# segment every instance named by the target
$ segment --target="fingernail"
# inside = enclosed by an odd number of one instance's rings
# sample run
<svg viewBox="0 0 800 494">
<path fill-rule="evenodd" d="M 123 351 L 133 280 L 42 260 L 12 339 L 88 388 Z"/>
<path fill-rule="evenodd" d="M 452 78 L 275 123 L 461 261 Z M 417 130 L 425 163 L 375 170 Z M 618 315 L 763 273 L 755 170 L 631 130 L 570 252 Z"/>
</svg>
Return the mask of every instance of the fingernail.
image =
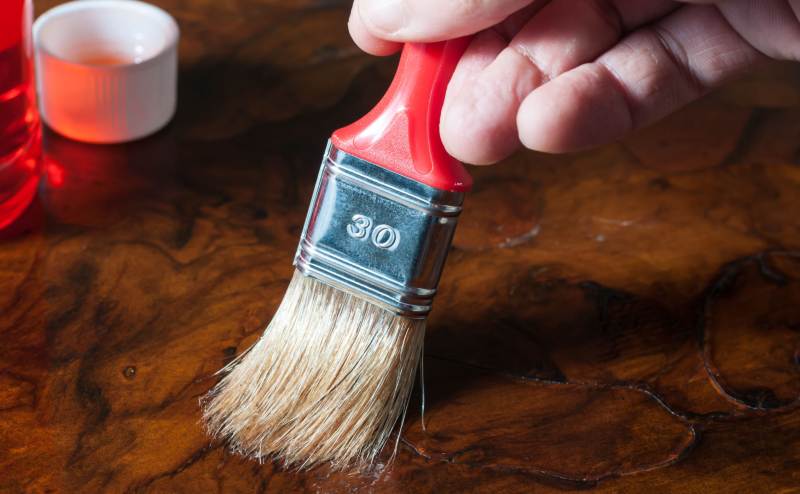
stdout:
<svg viewBox="0 0 800 494">
<path fill-rule="evenodd" d="M 370 26 L 380 31 L 380 34 L 393 34 L 403 28 L 406 22 L 406 9 L 405 0 L 371 0 L 362 3 L 362 14 L 366 23 Z"/>
</svg>

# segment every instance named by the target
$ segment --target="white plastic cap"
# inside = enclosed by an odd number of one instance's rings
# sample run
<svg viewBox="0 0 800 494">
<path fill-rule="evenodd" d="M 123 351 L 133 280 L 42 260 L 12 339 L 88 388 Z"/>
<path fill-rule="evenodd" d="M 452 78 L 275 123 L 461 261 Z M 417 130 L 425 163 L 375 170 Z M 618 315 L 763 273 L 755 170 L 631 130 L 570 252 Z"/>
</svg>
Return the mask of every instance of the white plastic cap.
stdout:
<svg viewBox="0 0 800 494">
<path fill-rule="evenodd" d="M 174 19 L 160 8 L 136 0 L 79 0 L 60 5 L 44 13 L 34 24 L 37 89 L 41 116 L 50 127 L 61 134 L 74 139 L 94 143 L 118 143 L 142 138 L 159 130 L 169 122 L 175 112 L 177 85 L 177 48 L 179 29 Z"/>
</svg>

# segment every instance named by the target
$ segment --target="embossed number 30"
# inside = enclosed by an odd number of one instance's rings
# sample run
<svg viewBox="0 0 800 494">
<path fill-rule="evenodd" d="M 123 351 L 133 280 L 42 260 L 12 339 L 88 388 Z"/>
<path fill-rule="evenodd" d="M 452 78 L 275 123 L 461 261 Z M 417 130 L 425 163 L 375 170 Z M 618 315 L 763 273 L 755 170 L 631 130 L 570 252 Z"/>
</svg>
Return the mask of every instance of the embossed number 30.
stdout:
<svg viewBox="0 0 800 494">
<path fill-rule="evenodd" d="M 347 233 L 354 238 L 363 241 L 369 239 L 373 245 L 379 248 L 392 251 L 396 249 L 400 241 L 400 234 L 397 229 L 385 224 L 376 225 L 373 229 L 373 220 L 369 217 L 359 214 L 352 216 L 352 223 L 347 225 Z"/>
</svg>

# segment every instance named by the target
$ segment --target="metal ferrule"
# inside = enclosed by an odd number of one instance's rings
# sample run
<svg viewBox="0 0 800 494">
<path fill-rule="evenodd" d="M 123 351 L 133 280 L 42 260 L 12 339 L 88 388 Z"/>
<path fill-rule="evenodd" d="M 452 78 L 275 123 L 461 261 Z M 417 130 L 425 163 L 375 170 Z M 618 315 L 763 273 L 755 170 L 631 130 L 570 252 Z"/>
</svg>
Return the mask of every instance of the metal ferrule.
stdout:
<svg viewBox="0 0 800 494">
<path fill-rule="evenodd" d="M 294 263 L 303 274 L 363 298 L 386 309 L 407 317 L 425 317 L 430 310 L 463 202 L 464 193 L 436 189 L 387 170 L 337 149 L 329 142 L 324 157 Z"/>
</svg>

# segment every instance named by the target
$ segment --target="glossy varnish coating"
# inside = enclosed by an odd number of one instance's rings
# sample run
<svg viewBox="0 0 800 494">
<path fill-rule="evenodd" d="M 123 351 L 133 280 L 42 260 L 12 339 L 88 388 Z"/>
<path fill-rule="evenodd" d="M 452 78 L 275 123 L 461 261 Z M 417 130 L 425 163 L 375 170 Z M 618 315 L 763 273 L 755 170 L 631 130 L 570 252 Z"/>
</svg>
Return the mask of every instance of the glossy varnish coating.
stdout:
<svg viewBox="0 0 800 494">
<path fill-rule="evenodd" d="M 364 113 L 386 87 L 394 62 L 363 57 L 346 39 L 347 4 L 334 2 L 210 1 L 160 0 L 182 23 L 181 101 L 176 123 L 153 138 L 123 146 L 90 147 L 48 135 L 48 180 L 38 204 L 0 241 L 0 492 L 282 492 L 287 490 L 398 492 L 514 492 L 584 490 L 598 492 L 800 492 L 800 146 L 800 70 L 777 64 L 710 96 L 624 142 L 568 157 L 523 153 L 494 168 L 471 168 L 475 179 L 430 321 L 426 344 L 427 430 L 423 429 L 415 398 L 392 466 L 367 476 L 332 475 L 324 468 L 297 474 L 239 459 L 207 441 L 199 424 L 198 399 L 216 382 L 215 371 L 254 342 L 278 305 L 292 272 L 291 264 L 324 143 L 331 130 Z"/>
</svg>

